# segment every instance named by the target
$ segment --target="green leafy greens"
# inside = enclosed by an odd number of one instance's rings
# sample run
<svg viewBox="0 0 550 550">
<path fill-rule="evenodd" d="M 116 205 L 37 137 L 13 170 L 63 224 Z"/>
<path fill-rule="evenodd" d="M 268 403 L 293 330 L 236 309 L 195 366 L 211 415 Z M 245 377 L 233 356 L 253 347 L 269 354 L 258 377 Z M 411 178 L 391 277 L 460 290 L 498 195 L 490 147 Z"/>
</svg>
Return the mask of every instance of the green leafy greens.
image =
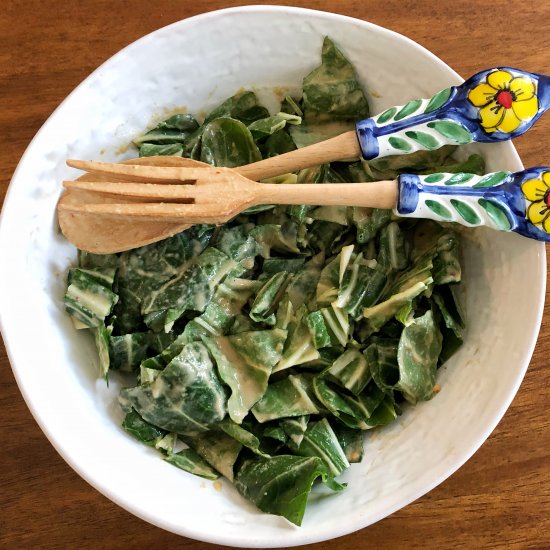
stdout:
<svg viewBox="0 0 550 550">
<path fill-rule="evenodd" d="M 451 226 L 422 221 L 396 219 L 390 211 L 368 208 L 273 205 L 249 210 L 223 226 L 196 226 L 161 242 L 119 254 L 100 256 L 80 252 L 77 266 L 69 270 L 65 307 L 77 329 L 91 329 L 98 347 L 101 377 L 118 370 L 135 374 L 136 383 L 120 392 L 124 431 L 159 451 L 167 462 L 187 472 L 212 480 L 224 475 L 246 497 L 267 513 L 282 515 L 298 526 L 302 521 L 309 493 L 318 479 L 337 492 L 345 487 L 335 479 L 354 463 L 363 459 L 364 431 L 391 423 L 400 413 L 403 402 L 412 404 L 434 397 L 438 367 L 461 346 L 465 324 L 455 290 L 461 279 L 460 239 Z M 177 154 L 219 166 L 235 167 L 295 149 L 352 127 L 354 121 L 369 116 L 367 97 L 351 63 L 328 37 L 324 39 L 321 64 L 304 78 L 302 98 L 285 96 L 278 113 L 270 114 L 251 91 L 238 92 L 213 110 L 201 124 L 189 114 L 176 114 L 134 140 L 141 156 Z M 396 177 L 401 172 L 484 171 L 484 160 L 475 154 L 461 164 L 452 158 L 453 147 L 378 160 L 333 163 L 282 176 L 273 181 L 292 183 L 366 182 Z"/>
</svg>

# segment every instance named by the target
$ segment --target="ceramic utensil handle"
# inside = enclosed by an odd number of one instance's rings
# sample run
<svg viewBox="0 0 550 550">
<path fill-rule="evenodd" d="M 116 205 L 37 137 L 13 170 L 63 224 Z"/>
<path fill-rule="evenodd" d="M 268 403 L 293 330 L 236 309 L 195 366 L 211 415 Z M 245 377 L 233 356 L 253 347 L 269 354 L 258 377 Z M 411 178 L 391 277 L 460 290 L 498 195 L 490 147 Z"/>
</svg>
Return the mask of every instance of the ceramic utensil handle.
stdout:
<svg viewBox="0 0 550 550">
<path fill-rule="evenodd" d="M 403 106 L 390 108 L 376 116 L 356 123 L 356 130 L 363 157 L 368 160 L 389 155 L 400 155 L 422 150 L 434 150 L 446 145 L 460 145 L 472 142 L 495 142 L 511 139 L 527 131 L 550 106 L 550 77 L 506 67 L 488 69 L 478 73 L 459 86 L 454 86 L 441 91 L 429 99 L 413 100 Z"/>
<path fill-rule="evenodd" d="M 514 173 L 502 171 L 479 176 L 465 173 L 437 173 L 425 176 L 402 174 L 398 179 L 398 199 L 395 213 L 400 216 L 432 219 L 442 222 L 455 222 L 471 227 L 485 225 L 498 230 L 516 232 L 531 238 L 543 241 L 550 241 L 550 167 L 537 167 Z"/>
</svg>

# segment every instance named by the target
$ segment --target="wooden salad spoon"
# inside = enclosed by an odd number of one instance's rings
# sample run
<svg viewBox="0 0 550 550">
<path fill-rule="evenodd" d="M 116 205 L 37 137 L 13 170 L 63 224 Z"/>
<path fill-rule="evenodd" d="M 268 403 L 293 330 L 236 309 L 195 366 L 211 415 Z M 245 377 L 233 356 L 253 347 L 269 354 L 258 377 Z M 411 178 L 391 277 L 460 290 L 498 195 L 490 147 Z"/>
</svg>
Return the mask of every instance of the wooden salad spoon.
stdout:
<svg viewBox="0 0 550 550">
<path fill-rule="evenodd" d="M 461 145 L 473 142 L 497 142 L 509 140 L 526 132 L 550 106 L 550 77 L 507 67 L 498 67 L 479 72 L 460 85 L 447 88 L 426 99 L 414 99 L 402 106 L 390 107 L 378 115 L 356 122 L 355 129 L 328 140 L 250 164 L 236 169 L 241 174 L 253 180 L 263 179 L 334 161 L 352 159 L 361 157 L 367 160 L 393 155 L 409 154 L 421 150 L 434 150 L 446 145 Z"/>
</svg>

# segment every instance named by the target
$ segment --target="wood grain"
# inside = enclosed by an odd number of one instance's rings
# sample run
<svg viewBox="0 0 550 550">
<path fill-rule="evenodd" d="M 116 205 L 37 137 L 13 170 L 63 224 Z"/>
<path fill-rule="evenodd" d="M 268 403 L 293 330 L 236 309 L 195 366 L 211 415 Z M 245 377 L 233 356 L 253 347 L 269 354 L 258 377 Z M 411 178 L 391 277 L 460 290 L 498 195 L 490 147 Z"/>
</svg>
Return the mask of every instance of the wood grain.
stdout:
<svg viewBox="0 0 550 550">
<path fill-rule="evenodd" d="M 318 143 L 289 152 L 285 155 L 272 157 L 242 167 L 237 171 L 246 177 L 256 181 L 262 179 L 280 175 L 289 172 L 293 172 L 321 164 L 342 160 L 357 158 L 361 156 L 361 150 L 354 130 L 352 130 Z"/>
<path fill-rule="evenodd" d="M 547 304 L 536 351 L 520 391 L 501 423 L 475 456 L 452 477 L 423 498 L 375 525 L 337 540 L 304 547 L 318 550 L 454 548 L 550 548 L 550 423 L 547 411 L 550 401 L 546 355 L 550 349 L 550 312 Z M 195 14 L 242 3 L 211 0 L 191 3 L 171 0 L 113 2 L 105 0 L 3 0 L 0 16 L 0 191 L 2 201 L 11 176 L 30 139 L 63 98 L 94 69 L 128 43 L 160 27 Z M 74 473 L 53 449 L 29 413 L 14 380 L 4 348 L 0 344 L 0 409 L 2 413 L 0 467 L 0 548 L 177 548 L 209 550 L 215 546 L 175 536 L 137 519 L 99 494 Z M 550 1 L 493 0 L 485 3 L 462 0 L 436 2 L 424 1 L 321 0 L 291 4 L 340 13 L 368 20 L 404 34 L 421 43 L 465 76 L 487 67 L 503 64 L 550 74 Z M 515 141 L 526 166 L 550 164 L 550 121 L 549 114 L 526 135 Z"/>
</svg>

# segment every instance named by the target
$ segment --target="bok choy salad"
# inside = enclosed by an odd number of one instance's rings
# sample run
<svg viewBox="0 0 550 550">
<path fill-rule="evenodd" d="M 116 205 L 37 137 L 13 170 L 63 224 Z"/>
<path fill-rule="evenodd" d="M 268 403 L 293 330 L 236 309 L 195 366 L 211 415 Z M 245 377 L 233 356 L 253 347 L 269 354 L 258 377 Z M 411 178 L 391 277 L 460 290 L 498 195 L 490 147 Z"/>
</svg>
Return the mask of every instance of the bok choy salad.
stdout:
<svg viewBox="0 0 550 550">
<path fill-rule="evenodd" d="M 120 400 L 125 416 L 122 425 L 128 434 L 159 451 L 169 464 L 207 479 L 227 478 L 241 494 L 264 512 L 281 515 L 300 526 L 312 485 L 319 480 L 336 492 L 345 488 L 338 476 L 362 458 L 367 431 L 393 422 L 405 406 L 432 398 L 437 391 L 437 370 L 461 346 L 464 324 L 455 290 L 461 279 L 460 240 L 453 226 L 394 217 L 390 211 L 355 207 L 278 206 L 254 207 L 222 226 L 198 225 L 161 242 L 119 254 L 97 255 L 79 251 L 78 266 L 69 270 L 65 306 L 77 329 L 89 329 L 95 337 L 102 378 L 117 370 L 135 374 L 134 385 L 121 390 Z M 239 91 L 208 114 L 202 124 L 189 114 L 175 114 L 135 140 L 140 156 L 163 155 L 185 156 L 217 166 L 236 167 L 286 152 L 353 128 L 354 121 L 370 116 L 368 100 L 351 64 L 328 37 L 324 39 L 320 66 L 304 77 L 301 97 L 284 97 L 278 113 L 270 114 L 252 91 Z M 288 183 L 365 182 L 395 178 L 400 172 L 484 172 L 484 159 L 474 154 L 461 163 L 453 159 L 454 148 L 371 161 L 336 162 L 269 180 Z"/>
</svg>

